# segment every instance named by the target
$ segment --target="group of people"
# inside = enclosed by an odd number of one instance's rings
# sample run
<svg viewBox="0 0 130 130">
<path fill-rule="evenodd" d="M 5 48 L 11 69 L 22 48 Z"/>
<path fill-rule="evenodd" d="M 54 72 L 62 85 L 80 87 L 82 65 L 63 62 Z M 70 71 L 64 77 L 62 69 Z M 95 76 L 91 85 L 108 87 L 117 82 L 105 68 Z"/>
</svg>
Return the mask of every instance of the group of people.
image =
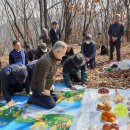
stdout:
<svg viewBox="0 0 130 130">
<path fill-rule="evenodd" d="M 53 46 L 49 49 L 46 43 L 40 43 L 36 49 L 32 51 L 28 45 L 23 50 L 19 41 L 13 41 L 13 49 L 9 55 L 9 65 L 3 68 L 0 72 L 0 80 L 1 84 L 0 89 L 2 91 L 4 99 L 5 99 L 9 107 L 13 106 L 14 102 L 11 98 L 15 92 L 20 92 L 25 90 L 28 95 L 30 91 L 32 92 L 27 103 L 32 104 L 36 104 L 44 107 L 45 108 L 49 109 L 53 108 L 56 104 L 58 97 L 55 91 L 54 85 L 55 81 L 55 74 L 60 63 L 63 69 L 63 80 L 67 87 L 68 87 L 72 90 L 77 90 L 74 86 L 74 82 L 82 84 L 85 87 L 87 83 L 87 78 L 88 76 L 87 71 L 87 67 L 93 70 L 96 66 L 95 56 L 96 54 L 96 46 L 92 39 L 92 35 L 88 34 L 85 34 L 83 43 L 81 44 L 81 48 L 80 53 L 74 54 L 74 48 L 64 42 L 59 40 L 61 36 L 60 31 L 58 28 L 58 22 L 54 21 L 52 24 L 52 28 L 50 31 L 50 40 Z M 108 31 L 110 38 L 110 60 L 112 60 L 113 56 L 114 46 L 117 50 L 117 61 L 121 60 L 120 59 L 120 51 L 121 38 L 124 33 L 124 28 L 122 24 L 120 24 L 120 14 L 116 15 L 114 24 L 110 25 L 109 31 Z M 44 42 L 45 41 L 44 36 L 40 35 Z M 48 37 L 48 33 L 45 34 L 45 36 Z"/>
</svg>

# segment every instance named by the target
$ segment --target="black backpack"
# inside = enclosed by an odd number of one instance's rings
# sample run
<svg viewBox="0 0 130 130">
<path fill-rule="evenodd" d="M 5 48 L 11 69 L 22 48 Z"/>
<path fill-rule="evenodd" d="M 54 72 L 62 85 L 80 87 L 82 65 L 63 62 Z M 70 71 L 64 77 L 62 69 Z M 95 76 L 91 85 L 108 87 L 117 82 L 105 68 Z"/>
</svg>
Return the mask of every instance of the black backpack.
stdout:
<svg viewBox="0 0 130 130">
<path fill-rule="evenodd" d="M 103 46 L 102 44 L 101 49 L 100 55 L 104 55 L 108 53 L 107 49 L 104 44 Z"/>
</svg>

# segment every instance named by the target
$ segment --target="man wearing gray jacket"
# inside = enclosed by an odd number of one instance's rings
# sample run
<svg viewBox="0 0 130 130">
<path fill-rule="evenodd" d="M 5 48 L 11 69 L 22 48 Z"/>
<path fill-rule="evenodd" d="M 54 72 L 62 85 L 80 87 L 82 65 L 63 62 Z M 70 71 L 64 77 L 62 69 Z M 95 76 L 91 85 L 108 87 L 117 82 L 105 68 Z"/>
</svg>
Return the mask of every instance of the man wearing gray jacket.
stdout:
<svg viewBox="0 0 130 130">
<path fill-rule="evenodd" d="M 29 105 L 31 103 L 39 105 L 49 109 L 53 108 L 56 104 L 56 102 L 58 98 L 52 87 L 55 81 L 55 76 L 58 66 L 59 61 L 60 61 L 65 54 L 67 49 L 67 44 L 61 41 L 59 41 L 55 43 L 50 52 L 46 53 L 45 55 L 40 58 L 35 66 L 31 83 L 30 87 L 31 86 L 33 94 L 31 96 L 28 101 Z"/>
</svg>

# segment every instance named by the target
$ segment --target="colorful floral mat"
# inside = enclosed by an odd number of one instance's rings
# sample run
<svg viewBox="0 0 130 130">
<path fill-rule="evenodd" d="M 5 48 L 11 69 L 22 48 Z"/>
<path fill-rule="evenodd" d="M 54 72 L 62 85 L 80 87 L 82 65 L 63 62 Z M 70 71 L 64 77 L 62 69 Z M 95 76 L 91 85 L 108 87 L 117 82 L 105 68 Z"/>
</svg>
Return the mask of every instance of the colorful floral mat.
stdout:
<svg viewBox="0 0 130 130">
<path fill-rule="evenodd" d="M 57 104 L 56 107 L 50 110 L 45 109 L 36 105 L 30 105 L 26 104 L 27 100 L 28 100 L 28 96 L 14 96 L 13 99 L 15 102 L 15 106 L 11 108 L 9 108 L 5 105 L 5 101 L 1 101 L 0 104 L 0 130 L 11 130 L 9 129 L 18 130 L 69 130 L 70 127 L 75 117 L 79 112 L 80 111 L 81 103 L 85 89 L 80 89 L 75 91 L 70 91 L 58 92 L 59 99 Z M 56 86 L 60 86 L 58 83 Z"/>
</svg>

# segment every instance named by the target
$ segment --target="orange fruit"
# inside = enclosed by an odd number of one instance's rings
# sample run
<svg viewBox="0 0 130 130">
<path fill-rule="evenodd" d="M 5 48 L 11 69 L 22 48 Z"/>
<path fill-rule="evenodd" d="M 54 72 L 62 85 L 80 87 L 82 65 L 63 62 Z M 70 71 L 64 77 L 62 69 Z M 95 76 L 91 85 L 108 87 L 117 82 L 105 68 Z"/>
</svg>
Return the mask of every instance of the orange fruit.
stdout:
<svg viewBox="0 0 130 130">
<path fill-rule="evenodd" d="M 106 118 L 108 114 L 107 111 L 104 111 L 102 114 L 102 116 L 106 116 Z"/>
<path fill-rule="evenodd" d="M 110 117 L 110 119 L 109 117 L 107 121 L 110 122 L 115 122 L 115 117 Z"/>
<path fill-rule="evenodd" d="M 106 116 L 102 116 L 102 120 L 105 121 L 109 120 L 108 119 Z"/>
<path fill-rule="evenodd" d="M 114 117 L 114 114 L 112 112 L 108 111 L 107 112 L 107 117 Z"/>
</svg>

